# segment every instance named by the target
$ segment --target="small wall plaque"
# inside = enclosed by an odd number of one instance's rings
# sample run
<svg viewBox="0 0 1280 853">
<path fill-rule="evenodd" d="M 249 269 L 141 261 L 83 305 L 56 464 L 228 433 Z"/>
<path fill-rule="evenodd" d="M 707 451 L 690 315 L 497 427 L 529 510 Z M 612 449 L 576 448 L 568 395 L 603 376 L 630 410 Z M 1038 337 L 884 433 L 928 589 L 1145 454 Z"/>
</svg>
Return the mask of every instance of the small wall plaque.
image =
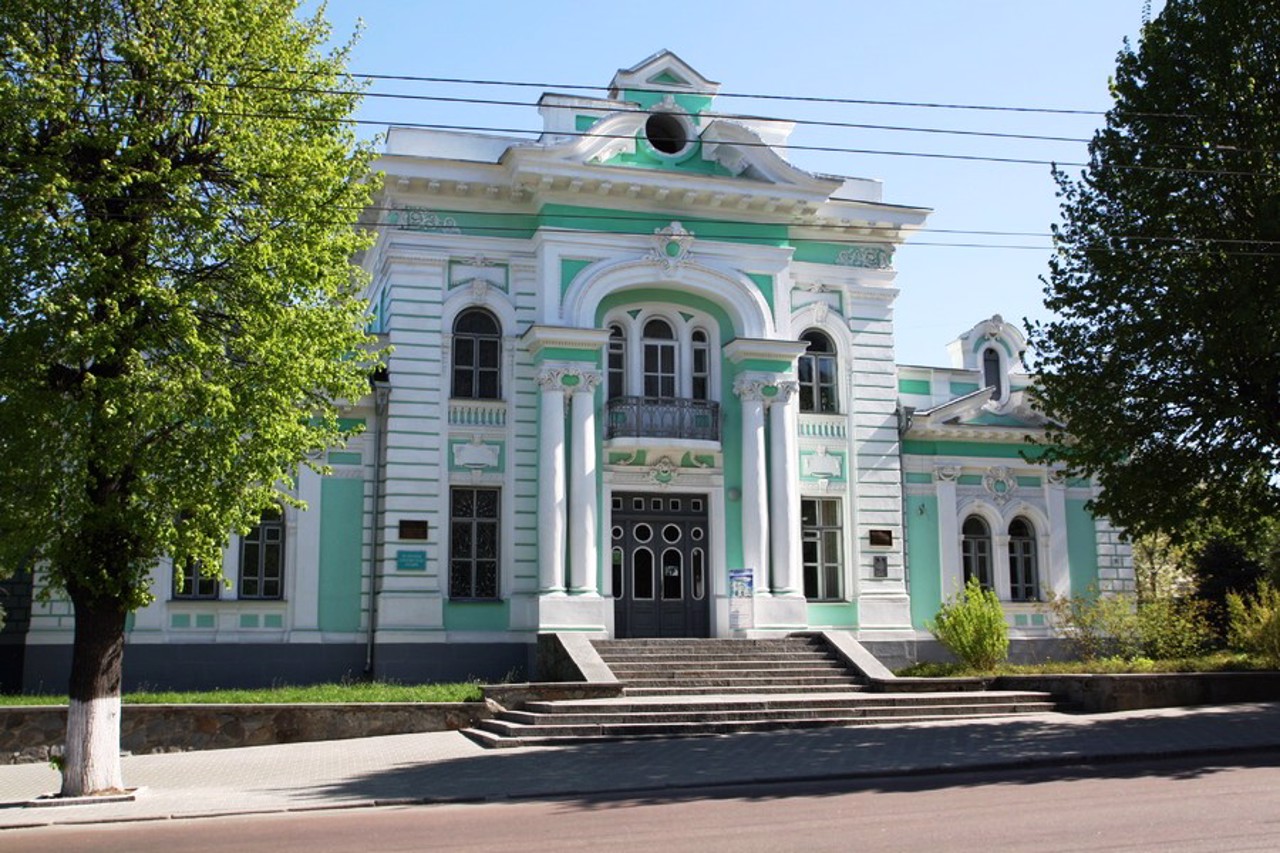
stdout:
<svg viewBox="0 0 1280 853">
<path fill-rule="evenodd" d="M 873 529 L 869 531 L 869 544 L 874 547 L 892 547 L 893 543 L 893 530 Z"/>
<path fill-rule="evenodd" d="M 877 555 L 873 557 L 873 578 L 888 578 L 888 561 L 886 555 Z"/>
<path fill-rule="evenodd" d="M 396 555 L 396 569 L 399 571 L 424 571 L 426 568 L 427 556 L 425 551 L 413 551 L 399 550 Z"/>
<path fill-rule="evenodd" d="M 429 524 L 427 520 L 420 520 L 402 519 L 399 523 L 399 538 L 402 540 L 427 540 L 429 537 Z"/>
</svg>

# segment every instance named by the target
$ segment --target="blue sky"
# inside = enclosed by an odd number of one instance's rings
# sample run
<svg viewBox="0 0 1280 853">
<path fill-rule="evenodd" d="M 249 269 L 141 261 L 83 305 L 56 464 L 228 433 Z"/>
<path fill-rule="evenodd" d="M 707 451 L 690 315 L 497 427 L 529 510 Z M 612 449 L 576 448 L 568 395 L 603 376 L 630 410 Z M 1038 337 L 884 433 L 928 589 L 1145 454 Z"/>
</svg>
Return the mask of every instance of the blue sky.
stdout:
<svg viewBox="0 0 1280 853">
<path fill-rule="evenodd" d="M 899 3 L 823 0 L 600 4 L 553 0 L 487 3 L 392 0 L 330 0 L 327 13 L 337 35 L 348 34 L 360 18 L 365 28 L 350 65 L 356 72 L 605 86 L 618 68 L 629 66 L 663 48 L 671 49 L 727 92 L 835 98 L 1102 110 L 1109 106 L 1107 84 L 1125 36 L 1135 40 L 1141 24 L 1143 0 L 913 0 Z M 1044 317 L 1040 280 L 1050 255 L 1047 237 L 1014 237 L 924 232 L 896 254 L 900 295 L 896 304 L 897 359 L 904 364 L 945 364 L 945 345 L 979 320 L 998 312 L 1013 322 Z M 928 228 L 1047 233 L 1059 210 L 1049 167 L 860 153 L 793 151 L 790 160 L 804 170 L 883 179 L 886 202 L 933 208 Z M 1060 115 L 721 99 L 716 109 L 786 118 L 1088 139 L 1103 118 L 1099 115 Z M 799 125 L 791 139 L 797 145 L 1078 162 L 1085 160 L 1085 143 L 998 139 L 941 134 Z M 470 106 L 438 102 L 369 99 L 359 118 L 382 122 L 420 122 L 536 129 L 541 122 L 533 107 Z M 380 82 L 372 91 L 533 102 L 538 89 Z M 1017 244 L 1031 249 L 939 247 L 930 243 Z"/>
</svg>

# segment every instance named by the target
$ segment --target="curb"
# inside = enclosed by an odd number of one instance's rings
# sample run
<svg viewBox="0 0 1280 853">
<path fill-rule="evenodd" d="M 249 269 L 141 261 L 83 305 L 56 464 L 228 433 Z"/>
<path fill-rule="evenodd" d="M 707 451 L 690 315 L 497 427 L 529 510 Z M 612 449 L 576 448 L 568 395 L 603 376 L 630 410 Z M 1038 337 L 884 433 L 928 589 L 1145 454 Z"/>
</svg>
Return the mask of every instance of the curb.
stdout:
<svg viewBox="0 0 1280 853">
<path fill-rule="evenodd" d="M 1280 744 L 1212 748 L 1206 747 L 1152 751 L 1091 754 L 985 762 L 966 765 L 940 765 L 909 768 L 835 772 L 794 776 L 761 776 L 731 781 L 701 781 L 642 787 L 544 792 L 483 796 L 389 798 L 327 804 L 235 809 L 187 814 L 149 815 L 119 815 L 61 820 L 32 820 L 21 823 L 0 824 L 0 832 L 55 826 L 89 826 L 97 824 L 194 820 L 214 818 L 397 807 L 529 802 L 539 800 L 560 800 L 587 797 L 597 801 L 624 799 L 663 792 L 747 788 L 765 785 L 943 776 L 1020 769 L 1039 769 L 1118 764 L 1139 761 L 1156 761 L 1230 755 L 1280 755 Z M 98 800 L 101 804 L 128 801 L 124 795 L 120 799 Z"/>
</svg>

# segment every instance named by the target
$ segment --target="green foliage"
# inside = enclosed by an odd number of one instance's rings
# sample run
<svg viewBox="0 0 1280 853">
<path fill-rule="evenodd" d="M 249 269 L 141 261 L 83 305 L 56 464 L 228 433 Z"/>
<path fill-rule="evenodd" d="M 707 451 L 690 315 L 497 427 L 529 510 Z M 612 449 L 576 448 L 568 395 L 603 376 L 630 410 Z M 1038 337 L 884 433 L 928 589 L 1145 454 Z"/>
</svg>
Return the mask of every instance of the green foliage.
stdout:
<svg viewBox="0 0 1280 853">
<path fill-rule="evenodd" d="M 1219 636 L 1227 636 L 1229 629 L 1228 600 L 1230 595 L 1246 592 L 1255 588 L 1266 575 L 1264 567 L 1250 556 L 1242 545 L 1237 542 L 1214 538 L 1205 543 L 1195 556 L 1194 569 L 1197 585 L 1197 596 L 1206 603 L 1210 618 Z"/>
<path fill-rule="evenodd" d="M 1170 672 L 1196 672 L 1251 671 L 1265 667 L 1257 658 L 1240 654 L 1219 651 L 1191 657 L 1167 659 L 1154 659 L 1142 657 L 1131 659 L 1112 657 L 1080 661 L 1049 661 L 1031 664 L 1002 664 L 996 667 L 995 675 L 1108 674 Z M 895 672 L 899 677 L 962 677 L 990 675 L 991 673 L 978 671 L 957 663 L 918 663 Z"/>
<path fill-rule="evenodd" d="M 1071 597 L 1053 596 L 1045 603 L 1059 634 L 1068 641 L 1074 655 L 1084 661 L 1093 661 L 1110 657 L 1132 659 L 1141 655 L 1141 642 L 1135 603 L 1131 597 L 1115 595 L 1099 595 L 1092 588 L 1086 595 Z"/>
<path fill-rule="evenodd" d="M 1211 646 L 1214 634 L 1207 617 L 1208 609 L 1204 602 L 1191 598 L 1163 598 L 1139 602 L 1131 595 L 1097 595 L 1092 593 L 1083 596 L 1051 598 L 1047 605 L 1059 633 L 1070 643 L 1073 653 L 1083 661 L 1091 663 L 1108 659 L 1128 661 L 1149 660 L 1174 660 L 1196 657 Z"/>
<path fill-rule="evenodd" d="M 67 3 L 60 0 L 0 0 L 0 456 L 0 564 L 10 570 L 32 559 L 48 567 L 48 581 L 101 608 L 128 611 L 149 601 L 148 576 L 162 554 L 216 568 L 230 530 L 245 530 L 287 495 L 299 462 L 343 441 L 338 402 L 362 398 L 375 360 L 365 333 L 360 281 L 349 259 L 370 242 L 353 224 L 370 197 L 370 148 L 357 144 L 346 118 L 358 104 L 358 88 L 342 71 L 347 51 L 320 52 L 330 33 L 321 19 L 295 20 L 295 0 L 156 0 Z"/>
<path fill-rule="evenodd" d="M 1264 580 L 1258 584 L 1256 595 L 1227 594 L 1227 609 L 1229 616 L 1229 629 L 1228 640 L 1231 647 L 1248 653 L 1257 657 L 1273 668 L 1280 668 L 1280 590 Z"/>
<path fill-rule="evenodd" d="M 1007 658 L 1009 649 L 1008 627 L 999 601 L 994 591 L 982 587 L 976 578 L 971 578 L 964 590 L 942 604 L 934 619 L 926 624 L 926 628 L 953 654 L 967 666 L 980 671 L 989 671 Z"/>
<path fill-rule="evenodd" d="M 1143 657 L 1160 660 L 1173 660 L 1195 657 L 1213 645 L 1215 634 L 1208 617 L 1209 609 L 1207 603 L 1194 598 L 1161 598 L 1139 603 L 1137 607 L 1138 630 Z"/>
<path fill-rule="evenodd" d="M 409 685 L 384 682 L 366 683 L 339 683 L 303 686 L 286 686 L 263 689 L 192 691 L 137 692 L 124 695 L 122 701 L 126 704 L 264 704 L 409 702 L 424 703 L 482 701 L 481 685 L 474 682 Z M 0 705 L 67 705 L 66 696 L 0 695 Z"/>
<path fill-rule="evenodd" d="M 1231 0 L 1167 0 L 1158 16 L 1143 28 L 1139 46 L 1121 51 L 1112 87 L 1113 106 L 1091 143 L 1089 164 L 1078 178 L 1057 173 L 1063 223 L 1054 229 L 1057 252 L 1051 260 L 1044 301 L 1056 319 L 1033 326 L 1028 339 L 1039 357 L 1039 405 L 1056 426 L 1047 431 L 1045 462 L 1061 462 L 1072 474 L 1093 477 L 1102 489 L 1093 508 L 1134 533 L 1194 531 L 1215 520 L 1249 531 L 1280 511 L 1280 481 L 1275 476 L 1280 445 L 1280 252 L 1254 250 L 1280 240 L 1280 77 L 1280 4 Z"/>
</svg>

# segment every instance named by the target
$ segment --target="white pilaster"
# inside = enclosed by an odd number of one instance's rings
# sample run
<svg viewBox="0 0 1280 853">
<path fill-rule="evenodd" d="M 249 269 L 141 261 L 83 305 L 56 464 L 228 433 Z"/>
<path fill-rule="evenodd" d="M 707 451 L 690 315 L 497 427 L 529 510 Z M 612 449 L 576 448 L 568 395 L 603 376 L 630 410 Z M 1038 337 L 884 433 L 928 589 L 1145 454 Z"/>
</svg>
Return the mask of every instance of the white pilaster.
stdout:
<svg viewBox="0 0 1280 853">
<path fill-rule="evenodd" d="M 960 551 L 961 543 L 957 515 L 957 479 L 960 473 L 960 465 L 943 465 L 935 466 L 935 476 L 938 512 L 938 542 L 941 577 L 941 595 L 944 600 L 954 595 L 962 589 L 964 585 Z"/>
<path fill-rule="evenodd" d="M 562 595 L 565 591 L 566 496 L 564 390 L 561 384 L 562 370 L 544 370 L 536 377 L 541 389 L 539 421 L 538 524 L 539 589 L 542 595 Z"/>
<path fill-rule="evenodd" d="M 1071 590 L 1070 585 L 1070 577 L 1068 543 L 1068 526 L 1066 508 L 1066 486 L 1061 477 L 1051 473 L 1045 486 L 1049 530 L 1044 533 L 1048 539 L 1048 562 L 1046 574 L 1040 582 L 1047 585 L 1047 589 L 1041 588 L 1042 595 L 1048 593 L 1064 597 L 1083 594 L 1084 590 Z"/>
<path fill-rule="evenodd" d="M 803 572 L 800 537 L 800 506 L 797 437 L 798 382 L 786 381 L 777 384 L 777 393 L 770 402 L 770 484 L 769 505 L 770 509 L 772 557 L 771 585 L 777 595 L 803 595 Z"/>
<path fill-rule="evenodd" d="M 743 541 L 744 566 L 755 570 L 759 592 L 768 592 L 769 525 L 766 475 L 763 382 L 739 379 L 735 384 L 734 391 L 741 398 L 742 430 L 742 485 L 741 494 Z"/>
<path fill-rule="evenodd" d="M 573 593 L 598 596 L 597 572 L 598 558 L 597 535 L 597 482 L 595 411 L 595 389 L 600 384 L 601 376 L 598 372 L 574 370 L 579 382 L 571 387 L 571 435 L 572 457 L 570 465 L 569 522 L 570 588 Z"/>
</svg>

